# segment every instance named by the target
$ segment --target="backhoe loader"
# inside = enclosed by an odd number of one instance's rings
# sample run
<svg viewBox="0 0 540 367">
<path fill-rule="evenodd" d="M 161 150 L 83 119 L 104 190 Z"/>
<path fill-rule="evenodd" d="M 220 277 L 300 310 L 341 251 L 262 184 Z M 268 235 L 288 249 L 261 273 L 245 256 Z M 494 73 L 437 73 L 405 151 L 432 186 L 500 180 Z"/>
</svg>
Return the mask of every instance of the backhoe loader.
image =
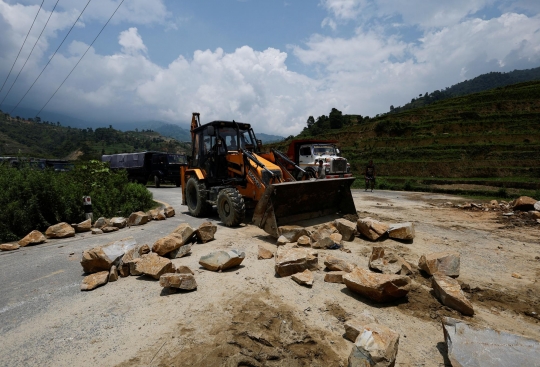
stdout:
<svg viewBox="0 0 540 367">
<path fill-rule="evenodd" d="M 220 218 L 225 225 L 230 227 L 238 225 L 245 220 L 246 208 L 254 208 L 253 223 L 277 239 L 279 226 L 328 215 L 345 214 L 356 214 L 350 187 L 355 178 L 346 178 L 331 180 L 307 180 L 298 181 L 285 169 L 283 161 L 286 157 L 278 152 L 261 153 L 262 143 L 256 137 L 250 124 L 231 121 L 214 121 L 201 126 L 199 113 L 193 113 L 191 125 L 192 153 L 187 166 L 181 166 L 182 204 L 187 205 L 191 215 L 198 217 L 207 216 L 215 204 Z"/>
</svg>

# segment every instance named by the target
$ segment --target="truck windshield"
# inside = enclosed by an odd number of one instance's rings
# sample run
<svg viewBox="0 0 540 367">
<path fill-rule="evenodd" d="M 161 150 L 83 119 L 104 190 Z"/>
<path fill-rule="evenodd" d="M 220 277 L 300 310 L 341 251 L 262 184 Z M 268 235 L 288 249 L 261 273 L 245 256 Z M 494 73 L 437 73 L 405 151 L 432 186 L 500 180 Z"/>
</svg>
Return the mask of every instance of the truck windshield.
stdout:
<svg viewBox="0 0 540 367">
<path fill-rule="evenodd" d="M 167 155 L 168 163 L 171 164 L 182 164 L 186 163 L 184 155 L 176 154 L 169 154 Z"/>
<path fill-rule="evenodd" d="M 251 136 L 248 130 L 240 130 L 240 142 L 237 142 L 238 138 L 236 129 L 229 127 L 221 127 L 219 130 L 219 136 L 224 139 L 228 150 L 238 150 L 238 146 L 243 149 L 246 149 L 246 144 L 249 145 L 256 146 L 255 142 L 253 141 Z"/>
<path fill-rule="evenodd" d="M 331 145 L 316 145 L 313 150 L 315 155 L 336 155 L 335 147 Z"/>
</svg>

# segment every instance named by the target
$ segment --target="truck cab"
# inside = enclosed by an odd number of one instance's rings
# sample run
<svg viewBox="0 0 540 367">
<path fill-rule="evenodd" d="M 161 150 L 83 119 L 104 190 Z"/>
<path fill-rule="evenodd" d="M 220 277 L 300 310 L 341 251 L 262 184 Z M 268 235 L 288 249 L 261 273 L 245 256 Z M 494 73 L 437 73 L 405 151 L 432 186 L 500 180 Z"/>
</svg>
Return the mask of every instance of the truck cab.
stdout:
<svg viewBox="0 0 540 367">
<path fill-rule="evenodd" d="M 350 165 L 345 158 L 341 157 L 339 149 L 335 145 L 336 141 L 320 140 L 295 140 L 290 144 L 287 156 L 305 170 L 314 173 L 318 170 L 319 161 L 323 161 L 323 165 L 326 174 L 326 178 L 335 178 L 352 177 L 350 170 Z"/>
</svg>

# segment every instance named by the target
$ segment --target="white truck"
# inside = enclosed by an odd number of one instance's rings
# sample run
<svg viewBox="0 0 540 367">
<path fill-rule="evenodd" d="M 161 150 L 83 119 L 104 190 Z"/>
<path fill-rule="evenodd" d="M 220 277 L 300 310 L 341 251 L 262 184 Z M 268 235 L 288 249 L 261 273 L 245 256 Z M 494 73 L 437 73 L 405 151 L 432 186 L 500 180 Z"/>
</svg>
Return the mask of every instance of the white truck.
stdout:
<svg viewBox="0 0 540 367">
<path fill-rule="evenodd" d="M 350 166 L 346 158 L 340 156 L 340 150 L 335 146 L 336 141 L 326 140 L 293 140 L 290 144 L 287 153 L 288 158 L 294 162 L 303 169 L 310 173 L 314 178 L 317 171 L 319 163 L 322 159 L 327 179 L 336 178 L 352 177 Z"/>
</svg>

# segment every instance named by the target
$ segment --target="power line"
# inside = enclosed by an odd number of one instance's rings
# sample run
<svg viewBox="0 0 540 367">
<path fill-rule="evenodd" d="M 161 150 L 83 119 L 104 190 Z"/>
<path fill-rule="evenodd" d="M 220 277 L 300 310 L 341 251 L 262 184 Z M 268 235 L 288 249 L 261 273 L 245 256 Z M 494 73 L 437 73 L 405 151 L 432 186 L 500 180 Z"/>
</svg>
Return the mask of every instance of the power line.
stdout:
<svg viewBox="0 0 540 367">
<path fill-rule="evenodd" d="M 52 56 L 47 63 L 38 76 L 23 96 L 18 102 L 15 107 L 11 110 L 10 114 L 14 113 L 13 112 L 18 106 L 26 96 L 41 76 L 56 54 L 59 49 L 63 44 L 82 15 L 92 0 L 88 0 L 87 4 L 85 6 L 74 23 L 73 24 L 68 32 Z"/>
<path fill-rule="evenodd" d="M 107 21 L 84 53 L 66 77 L 45 104 L 38 112 L 35 117 L 37 117 L 41 112 L 48 104 L 62 86 L 82 60 L 86 54 L 90 49 L 102 32 L 108 24 L 125 0 L 122 0 L 111 16 Z"/>
<path fill-rule="evenodd" d="M 33 46 L 31 51 L 18 74 L 12 84 L 7 93 L 4 97 L 0 103 L 0 107 L 1 106 L 7 97 L 18 79 L 18 78 L 25 67 L 33 52 L 47 25 L 50 20 L 55 9 L 59 1 L 60 0 L 57 0 L 56 3 L 53 8 L 41 32 L 34 45 Z"/>
<path fill-rule="evenodd" d="M 3 89 L 5 84 L 7 81 L 20 54 L 29 35 L 31 31 L 39 13 L 41 9 L 44 2 L 44 0 L 43 0 L 37 13 L 28 32 L 16 58 L 4 82 L 1 88 L 0 89 L 0 94 Z"/>
</svg>

